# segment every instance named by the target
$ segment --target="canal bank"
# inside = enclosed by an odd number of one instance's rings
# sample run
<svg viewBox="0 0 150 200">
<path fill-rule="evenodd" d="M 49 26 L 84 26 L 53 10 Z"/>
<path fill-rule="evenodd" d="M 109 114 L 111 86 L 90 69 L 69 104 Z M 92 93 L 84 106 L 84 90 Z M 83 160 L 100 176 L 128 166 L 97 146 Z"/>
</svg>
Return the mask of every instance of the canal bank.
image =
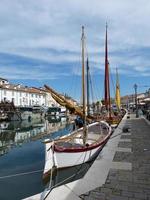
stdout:
<svg viewBox="0 0 150 200">
<path fill-rule="evenodd" d="M 126 126 L 128 126 L 130 131 L 126 133 L 121 134 L 120 140 L 118 144 L 118 149 L 115 154 L 113 161 L 116 167 L 111 167 L 108 174 L 107 178 L 104 184 L 100 187 L 95 188 L 95 189 L 88 192 L 86 194 L 80 195 L 80 198 L 84 200 L 99 200 L 97 199 L 104 200 L 146 200 L 150 199 L 150 125 L 149 121 L 148 121 L 143 118 L 135 118 L 135 115 L 131 114 L 131 118 L 126 120 Z M 119 169 L 120 162 L 124 167 L 126 162 L 131 165 L 131 169 L 126 168 L 122 169 Z"/>
<path fill-rule="evenodd" d="M 46 199 L 49 200 L 82 200 L 123 200 L 150 199 L 150 175 L 149 171 L 150 167 L 150 148 L 150 126 L 148 122 L 143 118 L 136 118 L 134 114 L 131 114 L 129 119 L 126 115 L 118 127 L 113 134 L 110 139 L 97 158 L 85 176 L 81 179 L 64 185 L 56 188 L 52 190 L 50 194 Z M 41 198 L 41 194 L 26 198 L 32 200 Z"/>
<path fill-rule="evenodd" d="M 94 162 L 90 169 L 88 171 L 83 178 L 75 181 L 53 189 L 49 195 L 47 199 L 49 199 L 56 200 L 54 199 L 61 200 L 80 199 L 80 195 L 96 188 L 103 185 L 105 182 L 111 165 L 115 165 L 112 161 L 116 151 L 121 135 L 123 127 L 125 126 L 127 115 L 125 115 L 118 127 L 113 134 L 97 158 Z M 33 196 L 26 199 L 40 199 L 42 194 L 40 194 Z M 131 168 L 131 165 L 127 163 L 125 166 L 120 165 L 121 170 L 123 167 Z M 61 196 L 60 198 L 60 194 L 61 192 Z"/>
</svg>

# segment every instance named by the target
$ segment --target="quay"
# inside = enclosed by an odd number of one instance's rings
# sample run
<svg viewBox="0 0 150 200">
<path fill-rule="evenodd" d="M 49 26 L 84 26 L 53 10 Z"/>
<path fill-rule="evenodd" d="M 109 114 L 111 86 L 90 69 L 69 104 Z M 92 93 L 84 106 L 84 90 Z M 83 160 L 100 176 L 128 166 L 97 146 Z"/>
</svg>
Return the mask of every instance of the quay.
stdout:
<svg viewBox="0 0 150 200">
<path fill-rule="evenodd" d="M 46 199 L 49 200 L 150 200 L 150 122 L 143 117 L 139 118 L 136 118 L 135 114 L 130 114 L 130 118 L 127 114 L 125 116 L 97 158 L 85 176 L 81 179 L 56 188 L 52 190 L 50 194 Z M 25 199 L 31 200 L 35 200 L 41 199 L 41 193 Z"/>
</svg>

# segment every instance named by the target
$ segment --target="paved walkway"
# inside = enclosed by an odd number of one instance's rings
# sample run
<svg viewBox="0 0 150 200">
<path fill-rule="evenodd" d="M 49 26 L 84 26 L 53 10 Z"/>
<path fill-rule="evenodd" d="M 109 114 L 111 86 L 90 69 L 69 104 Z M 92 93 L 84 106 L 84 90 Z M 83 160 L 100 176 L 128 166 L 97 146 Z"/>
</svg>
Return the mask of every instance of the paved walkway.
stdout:
<svg viewBox="0 0 150 200">
<path fill-rule="evenodd" d="M 115 154 L 113 161 L 114 165 L 109 171 L 106 181 L 102 186 L 88 192 L 86 194 L 80 195 L 80 198 L 84 200 L 150 200 L 150 123 L 148 124 L 145 119 L 141 118 L 135 118 L 135 116 L 131 114 L 130 119 L 126 119 L 126 126 L 131 129 L 127 132 L 122 133 L 120 140 L 118 144 L 118 149 Z M 120 162 L 122 165 L 131 164 L 132 168 L 130 169 L 119 169 Z"/>
</svg>

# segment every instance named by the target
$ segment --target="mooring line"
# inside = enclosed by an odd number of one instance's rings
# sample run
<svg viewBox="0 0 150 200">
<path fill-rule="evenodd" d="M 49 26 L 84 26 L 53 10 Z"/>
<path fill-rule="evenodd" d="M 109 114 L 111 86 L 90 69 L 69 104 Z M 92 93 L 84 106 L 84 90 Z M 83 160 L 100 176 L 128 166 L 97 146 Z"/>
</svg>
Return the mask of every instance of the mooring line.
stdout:
<svg viewBox="0 0 150 200">
<path fill-rule="evenodd" d="M 37 173 L 43 171 L 43 169 L 39 169 L 41 170 L 38 170 L 27 172 L 15 174 L 3 176 L 0 177 L 0 179 L 10 178 L 20 176 L 32 174 Z"/>
</svg>

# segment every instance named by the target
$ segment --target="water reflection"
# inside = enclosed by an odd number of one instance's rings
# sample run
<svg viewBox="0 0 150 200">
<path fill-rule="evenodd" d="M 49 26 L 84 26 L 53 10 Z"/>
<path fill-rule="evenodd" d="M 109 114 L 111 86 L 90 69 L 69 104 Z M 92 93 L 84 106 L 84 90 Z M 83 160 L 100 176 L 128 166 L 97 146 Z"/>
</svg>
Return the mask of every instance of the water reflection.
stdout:
<svg viewBox="0 0 150 200">
<path fill-rule="evenodd" d="M 10 122 L 4 122 L 0 123 L 0 154 L 1 156 L 9 152 L 13 147 L 20 146 L 24 143 L 44 138 L 49 136 L 50 138 L 54 138 L 60 136 L 58 135 L 62 135 L 66 134 L 66 131 L 65 130 L 61 132 L 60 130 L 64 130 L 62 129 L 66 128 L 67 120 L 66 118 L 57 117 L 52 117 L 45 120 L 39 120 L 41 119 L 32 120 L 31 122 L 27 121 L 23 121 L 19 122 L 20 121 Z M 60 131 L 59 132 L 59 133 L 56 132 Z"/>
<path fill-rule="evenodd" d="M 52 139 L 66 134 L 72 130 L 72 125 L 68 122 L 66 118 L 57 118 L 49 118 L 43 121 L 39 120 L 28 122 L 29 121 L 16 122 L 12 122 L 8 123 L 6 122 L 0 123 L 0 184 L 0 199 L 6 200 L 11 199 L 19 200 L 38 193 L 42 192 L 45 188 L 42 181 L 43 170 L 44 166 L 45 158 L 45 148 L 44 143 L 42 143 L 43 139 L 48 138 Z"/>
<path fill-rule="evenodd" d="M 42 192 L 46 188 L 45 192 L 49 191 L 56 187 L 79 179 L 83 177 L 91 166 L 93 162 L 87 163 L 74 167 L 58 170 L 52 177 L 48 177 L 42 182 L 43 171 L 45 159 L 45 147 L 43 143 L 42 144 L 43 139 L 48 138 L 52 139 L 66 134 L 72 130 L 72 125 L 68 122 L 66 118 L 54 117 L 52 118 L 48 118 L 45 120 L 38 120 L 30 122 L 26 121 L 18 122 L 6 122 L 0 123 L 0 181 L 0 199 L 14 199 L 19 200 L 36 194 Z M 17 176 L 11 176 L 17 174 Z M 32 173 L 36 171 L 36 173 Z"/>
<path fill-rule="evenodd" d="M 43 180 L 43 184 L 45 184 L 47 188 L 48 187 L 54 188 L 59 186 L 62 185 L 66 184 L 73 181 L 83 178 L 86 173 L 89 169 L 93 163 L 95 159 L 87 163 L 83 163 L 83 164 L 72 167 L 65 168 L 63 169 L 59 169 L 54 172 L 52 176 L 48 176 L 44 179 Z"/>
<path fill-rule="evenodd" d="M 53 189 L 57 187 L 71 182 L 76 181 L 84 177 L 85 175 L 92 165 L 96 158 L 93 159 L 93 160 L 87 163 L 84 163 L 80 165 L 57 170 L 52 176 L 47 176 L 43 181 L 43 182 L 46 186 L 46 188 L 42 194 L 40 199 L 44 200 L 48 199 L 48 196 L 50 199 L 51 192 Z"/>
</svg>

